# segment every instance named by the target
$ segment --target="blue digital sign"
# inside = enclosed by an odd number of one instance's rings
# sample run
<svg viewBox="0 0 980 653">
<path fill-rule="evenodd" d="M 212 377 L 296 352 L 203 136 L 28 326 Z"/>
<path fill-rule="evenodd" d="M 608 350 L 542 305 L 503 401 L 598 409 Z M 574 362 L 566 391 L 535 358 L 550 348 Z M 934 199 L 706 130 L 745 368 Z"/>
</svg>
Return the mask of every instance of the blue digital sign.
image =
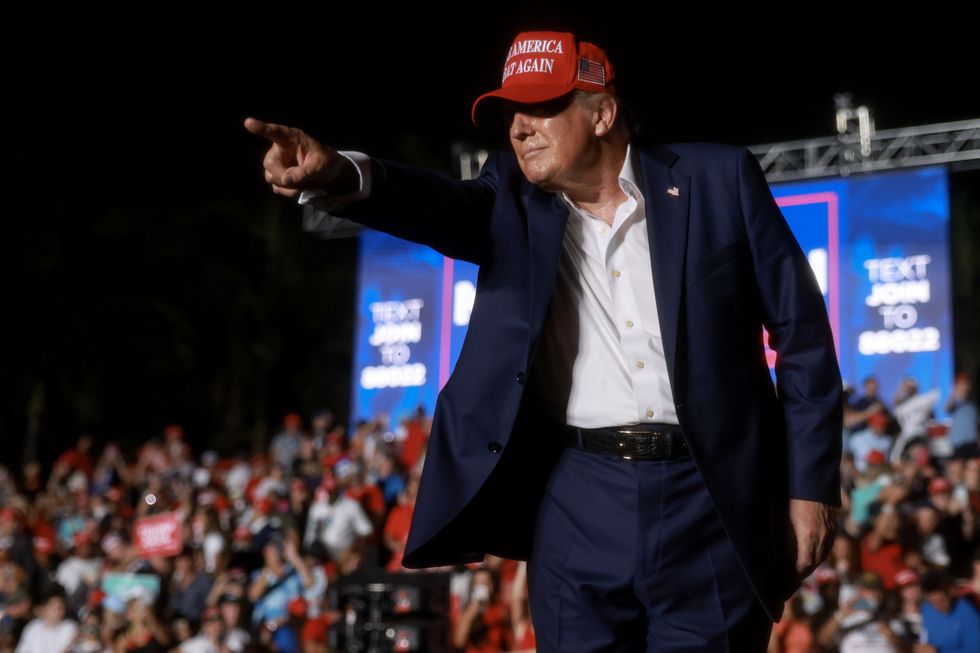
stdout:
<svg viewBox="0 0 980 653">
<path fill-rule="evenodd" d="M 475 294 L 477 266 L 448 258 L 427 247 L 371 230 L 364 230 L 360 236 L 360 245 L 351 415 L 356 419 L 371 419 L 382 412 L 388 413 L 393 426 L 422 406 L 431 414 L 439 391 L 447 380 L 461 348 Z"/>
<path fill-rule="evenodd" d="M 935 395 L 935 414 L 941 418 L 944 401 L 951 391 L 953 372 L 949 230 L 948 177 L 944 167 L 936 166 L 869 175 L 773 185 L 772 191 L 792 231 L 808 257 L 825 298 L 844 380 L 856 386 L 869 374 L 877 377 L 883 397 L 892 398 L 904 376 L 915 377 L 922 392 Z"/>
</svg>

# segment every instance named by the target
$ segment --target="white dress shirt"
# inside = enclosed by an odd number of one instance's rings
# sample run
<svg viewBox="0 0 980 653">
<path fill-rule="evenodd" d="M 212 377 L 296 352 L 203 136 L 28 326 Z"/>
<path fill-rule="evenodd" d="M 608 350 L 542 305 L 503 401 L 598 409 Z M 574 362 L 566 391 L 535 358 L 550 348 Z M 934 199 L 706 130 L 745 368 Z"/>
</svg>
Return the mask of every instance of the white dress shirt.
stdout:
<svg viewBox="0 0 980 653">
<path fill-rule="evenodd" d="M 569 209 L 554 293 L 547 313 L 529 382 L 546 402 L 551 418 L 575 426 L 590 428 L 650 422 L 678 424 L 667 369 L 654 290 L 644 200 L 634 173 L 633 148 L 629 145 L 618 181 L 627 198 L 617 207 L 612 225 L 580 208 L 563 192 L 561 197 Z"/>
<path fill-rule="evenodd" d="M 654 290 L 644 200 L 634 175 L 633 146 L 629 146 L 618 181 L 628 198 L 617 207 L 612 226 L 580 208 L 563 193 L 561 197 L 569 209 L 554 293 L 545 320 L 529 383 L 545 404 L 543 408 L 552 419 L 585 428 L 654 422 L 678 424 L 667 369 Z M 302 191 L 297 201 L 325 212 L 348 201 L 365 197 L 370 193 L 370 159 L 361 153 L 341 152 L 355 163 L 360 175 L 360 191 L 342 198 L 328 198 L 319 190 Z"/>
</svg>

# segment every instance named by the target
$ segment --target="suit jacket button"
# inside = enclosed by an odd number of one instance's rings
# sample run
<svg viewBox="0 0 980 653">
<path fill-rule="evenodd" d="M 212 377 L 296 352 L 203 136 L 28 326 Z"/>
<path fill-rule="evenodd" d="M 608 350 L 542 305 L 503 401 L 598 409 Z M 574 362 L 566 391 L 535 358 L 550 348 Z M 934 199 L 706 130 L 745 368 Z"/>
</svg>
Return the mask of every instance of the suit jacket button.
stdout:
<svg viewBox="0 0 980 653">
<path fill-rule="evenodd" d="M 495 453 L 499 453 L 502 449 L 502 445 L 498 442 L 495 441 L 488 444 L 488 448 L 490 452 Z"/>
<path fill-rule="evenodd" d="M 519 371 L 516 375 L 516 380 L 519 384 L 524 385 L 526 381 L 526 373 L 523 371 Z"/>
</svg>

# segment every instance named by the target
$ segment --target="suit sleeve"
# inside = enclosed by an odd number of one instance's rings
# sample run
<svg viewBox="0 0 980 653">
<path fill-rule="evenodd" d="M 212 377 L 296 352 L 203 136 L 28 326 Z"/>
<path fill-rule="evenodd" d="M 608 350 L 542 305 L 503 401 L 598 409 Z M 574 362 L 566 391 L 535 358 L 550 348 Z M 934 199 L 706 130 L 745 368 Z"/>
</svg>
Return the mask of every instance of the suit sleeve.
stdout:
<svg viewBox="0 0 980 653">
<path fill-rule="evenodd" d="M 481 265 L 490 258 L 490 219 L 498 185 L 498 153 L 491 153 L 476 179 L 460 181 L 442 172 L 395 161 L 370 159 L 371 188 L 368 197 L 330 210 L 331 215 L 345 218 L 403 239 L 427 245 L 447 256 Z"/>
<path fill-rule="evenodd" d="M 785 417 L 790 498 L 805 499 L 840 507 L 840 466 L 842 450 L 843 408 L 843 386 L 832 333 L 822 294 L 808 261 L 774 199 L 759 163 L 748 149 L 740 147 L 738 165 L 740 206 L 747 233 L 765 326 L 769 334 L 769 345 L 777 354 L 775 366 L 777 393 Z"/>
</svg>

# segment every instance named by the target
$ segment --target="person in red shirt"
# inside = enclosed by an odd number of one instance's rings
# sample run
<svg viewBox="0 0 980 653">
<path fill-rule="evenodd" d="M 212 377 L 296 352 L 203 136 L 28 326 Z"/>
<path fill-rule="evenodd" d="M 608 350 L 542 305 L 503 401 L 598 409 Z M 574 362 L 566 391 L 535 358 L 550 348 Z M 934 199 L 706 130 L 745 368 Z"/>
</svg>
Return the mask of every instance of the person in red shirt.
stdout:
<svg viewBox="0 0 980 653">
<path fill-rule="evenodd" d="M 413 417 L 403 422 L 406 433 L 400 452 L 400 460 L 404 468 L 412 471 L 424 451 L 428 440 L 430 425 L 425 418 L 424 408 L 420 406 Z"/>
<path fill-rule="evenodd" d="M 419 478 L 417 474 L 411 474 L 408 479 L 405 489 L 399 494 L 398 503 L 390 510 L 383 532 L 383 540 L 385 545 L 391 552 L 391 557 L 386 566 L 386 570 L 392 572 L 402 572 L 407 570 L 401 565 L 402 555 L 407 539 L 415 504 Z"/>
<path fill-rule="evenodd" d="M 885 503 L 872 504 L 869 511 L 873 520 L 872 530 L 861 539 L 860 548 L 861 567 L 864 572 L 876 572 L 881 579 L 886 590 L 893 590 L 896 586 L 895 575 L 907 568 L 903 559 L 903 547 L 897 542 L 900 523 L 899 515 L 893 505 Z"/>
<path fill-rule="evenodd" d="M 786 603 L 786 608 L 780 621 L 775 623 L 771 634 L 770 649 L 783 653 L 807 653 L 813 649 L 814 637 L 810 618 L 803 609 L 802 594 L 797 591 Z"/>
<path fill-rule="evenodd" d="M 382 490 L 374 483 L 365 483 L 363 471 L 359 463 L 353 462 L 339 463 L 335 469 L 336 476 L 343 487 L 346 494 L 360 503 L 379 530 L 384 517 L 386 506 Z"/>
<path fill-rule="evenodd" d="M 520 561 L 517 566 L 514 581 L 511 587 L 511 621 L 514 638 L 514 651 L 531 652 L 535 650 L 537 645 L 529 608 L 529 599 L 527 585 L 527 578 L 526 561 Z"/>
<path fill-rule="evenodd" d="M 58 457 L 54 463 L 55 467 L 65 467 L 71 471 L 80 471 L 84 474 L 86 478 L 91 479 L 94 470 L 95 462 L 91 456 L 91 452 L 94 440 L 93 436 L 89 434 L 84 434 L 79 437 L 74 447 L 65 451 Z"/>
<path fill-rule="evenodd" d="M 468 601 L 460 614 L 454 630 L 453 642 L 456 647 L 462 649 L 467 653 L 495 653 L 512 649 L 513 637 L 510 622 L 510 612 L 507 605 L 500 601 L 498 593 L 498 580 L 494 570 L 484 567 L 474 571 Z"/>
</svg>

